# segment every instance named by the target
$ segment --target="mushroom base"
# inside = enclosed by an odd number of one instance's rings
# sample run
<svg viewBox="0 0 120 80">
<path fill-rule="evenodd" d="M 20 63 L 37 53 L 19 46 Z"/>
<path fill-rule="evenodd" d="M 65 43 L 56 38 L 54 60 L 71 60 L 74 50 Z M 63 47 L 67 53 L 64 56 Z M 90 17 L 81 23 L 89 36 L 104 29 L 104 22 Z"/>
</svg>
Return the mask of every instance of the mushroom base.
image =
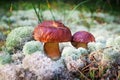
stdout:
<svg viewBox="0 0 120 80">
<path fill-rule="evenodd" d="M 46 55 L 52 59 L 55 60 L 59 59 L 61 55 L 59 48 L 59 43 L 55 42 L 54 43 L 50 42 L 48 42 L 44 44 L 44 50 Z"/>
<path fill-rule="evenodd" d="M 71 42 L 71 43 L 75 48 L 84 47 L 82 48 L 87 48 L 87 44 L 86 43 L 78 42 Z"/>
</svg>

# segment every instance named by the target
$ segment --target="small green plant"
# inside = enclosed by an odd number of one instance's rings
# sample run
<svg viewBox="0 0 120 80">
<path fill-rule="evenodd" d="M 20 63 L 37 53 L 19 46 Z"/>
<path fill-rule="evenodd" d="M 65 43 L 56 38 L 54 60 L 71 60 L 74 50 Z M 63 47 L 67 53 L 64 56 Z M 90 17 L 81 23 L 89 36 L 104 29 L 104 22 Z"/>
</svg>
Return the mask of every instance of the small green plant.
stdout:
<svg viewBox="0 0 120 80">
<path fill-rule="evenodd" d="M 93 70 L 91 70 L 89 74 L 90 74 L 90 78 L 93 80 L 94 80 L 95 76 L 95 71 Z"/>
</svg>

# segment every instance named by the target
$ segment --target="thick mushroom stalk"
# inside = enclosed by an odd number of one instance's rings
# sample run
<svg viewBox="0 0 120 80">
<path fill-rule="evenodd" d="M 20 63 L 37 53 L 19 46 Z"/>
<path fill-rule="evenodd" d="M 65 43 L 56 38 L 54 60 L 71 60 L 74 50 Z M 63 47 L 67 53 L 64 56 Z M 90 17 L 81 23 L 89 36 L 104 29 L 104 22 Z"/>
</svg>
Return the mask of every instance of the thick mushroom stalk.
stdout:
<svg viewBox="0 0 120 80">
<path fill-rule="evenodd" d="M 95 42 L 95 40 L 94 36 L 90 33 L 86 31 L 80 31 L 76 32 L 75 34 L 73 34 L 71 43 L 75 48 L 84 47 L 82 48 L 87 48 L 87 44 L 90 42 Z"/>
<path fill-rule="evenodd" d="M 43 22 L 36 27 L 34 31 L 34 39 L 39 41 L 44 42 L 44 51 L 47 56 L 54 60 L 56 60 L 60 58 L 61 54 L 60 50 L 59 49 L 59 43 L 62 42 L 66 42 L 71 41 L 71 36 L 72 38 L 71 31 L 65 26 L 63 26 L 65 25 L 58 21 L 45 21 Z"/>
<path fill-rule="evenodd" d="M 50 57 L 50 58 L 55 60 L 60 58 L 61 54 L 60 50 L 59 49 L 59 43 L 55 42 L 57 43 L 53 42 L 55 43 L 50 42 L 46 42 L 44 45 L 44 50 L 48 57 Z"/>
</svg>

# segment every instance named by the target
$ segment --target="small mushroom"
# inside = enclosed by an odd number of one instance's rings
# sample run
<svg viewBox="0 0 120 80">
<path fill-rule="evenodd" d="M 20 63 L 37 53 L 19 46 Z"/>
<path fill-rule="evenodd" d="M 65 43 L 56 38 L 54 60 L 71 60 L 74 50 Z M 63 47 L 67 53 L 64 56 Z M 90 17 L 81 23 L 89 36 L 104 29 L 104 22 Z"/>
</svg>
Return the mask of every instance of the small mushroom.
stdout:
<svg viewBox="0 0 120 80">
<path fill-rule="evenodd" d="M 71 41 L 72 36 L 71 34 L 71 30 L 70 32 L 69 27 L 68 29 L 65 25 L 58 21 L 43 21 L 42 23 L 37 26 L 34 30 L 34 39 L 38 41 L 44 42 L 44 50 L 47 56 L 54 60 L 56 60 L 60 58 L 61 54 L 60 50 L 59 49 L 59 42 L 66 42 Z"/>
<path fill-rule="evenodd" d="M 80 47 L 87 48 L 87 44 L 90 42 L 95 42 L 95 40 L 94 36 L 90 33 L 86 31 L 80 31 L 76 32 L 75 34 L 73 34 L 71 43 L 74 47 L 79 48 Z"/>
</svg>

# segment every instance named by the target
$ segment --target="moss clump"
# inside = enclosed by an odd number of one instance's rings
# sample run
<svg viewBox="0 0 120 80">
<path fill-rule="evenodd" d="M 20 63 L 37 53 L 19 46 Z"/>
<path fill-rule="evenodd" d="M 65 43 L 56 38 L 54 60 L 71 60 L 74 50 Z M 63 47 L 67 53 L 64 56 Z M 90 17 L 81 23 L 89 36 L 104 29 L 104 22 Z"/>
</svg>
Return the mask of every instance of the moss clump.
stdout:
<svg viewBox="0 0 120 80">
<path fill-rule="evenodd" d="M 0 65 L 3 65 L 11 62 L 12 60 L 12 58 L 10 54 L 4 54 L 0 56 Z"/>
<path fill-rule="evenodd" d="M 8 51 L 10 51 L 16 48 L 20 48 L 18 49 L 22 48 L 22 45 L 26 42 L 32 39 L 32 35 L 34 28 L 32 27 L 21 27 L 13 29 L 7 37 L 6 42 L 6 47 Z"/>
<path fill-rule="evenodd" d="M 88 52 L 85 48 L 81 48 L 81 47 L 77 49 L 72 47 L 65 47 L 62 52 L 62 57 L 65 57 L 66 58 L 70 56 L 71 58 L 72 56 L 72 59 L 76 60 L 80 58 L 80 56 L 83 56 L 88 54 Z"/>
<path fill-rule="evenodd" d="M 31 54 L 37 51 L 39 51 L 43 50 L 43 46 L 42 43 L 41 43 L 38 41 L 29 41 L 31 42 L 27 42 L 23 47 L 23 53 L 26 54 Z"/>
<path fill-rule="evenodd" d="M 120 37 L 119 35 L 117 38 L 116 37 L 114 43 L 115 41 L 115 47 L 119 49 L 120 49 Z"/>
</svg>

